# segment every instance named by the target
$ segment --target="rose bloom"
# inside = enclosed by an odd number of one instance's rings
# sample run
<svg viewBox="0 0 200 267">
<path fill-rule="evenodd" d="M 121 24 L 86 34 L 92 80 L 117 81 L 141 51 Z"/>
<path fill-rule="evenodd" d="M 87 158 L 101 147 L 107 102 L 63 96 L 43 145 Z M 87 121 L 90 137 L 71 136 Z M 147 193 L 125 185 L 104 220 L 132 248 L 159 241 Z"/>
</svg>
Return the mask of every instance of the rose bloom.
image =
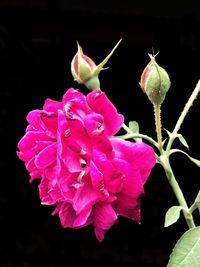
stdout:
<svg viewBox="0 0 200 267">
<path fill-rule="evenodd" d="M 91 92 L 86 96 L 77 90 L 70 88 L 63 97 L 62 102 L 58 102 L 50 99 L 46 100 L 42 110 L 33 110 L 27 115 L 28 126 L 25 134 L 18 144 L 19 152 L 16 153 L 20 159 L 25 162 L 26 169 L 30 172 L 30 182 L 40 177 L 39 191 L 42 205 L 55 205 L 54 214 L 58 214 L 63 227 L 79 228 L 88 225 L 93 224 L 96 236 L 99 241 L 102 241 L 106 232 L 111 226 L 117 222 L 118 216 L 123 216 L 131 219 L 140 222 L 140 200 L 141 196 L 144 192 L 143 186 L 146 181 L 155 162 L 155 153 L 151 147 L 143 143 L 135 143 L 122 140 L 114 136 L 121 127 L 124 120 L 123 116 L 119 114 L 116 109 L 103 92 L 98 89 Z"/>
</svg>

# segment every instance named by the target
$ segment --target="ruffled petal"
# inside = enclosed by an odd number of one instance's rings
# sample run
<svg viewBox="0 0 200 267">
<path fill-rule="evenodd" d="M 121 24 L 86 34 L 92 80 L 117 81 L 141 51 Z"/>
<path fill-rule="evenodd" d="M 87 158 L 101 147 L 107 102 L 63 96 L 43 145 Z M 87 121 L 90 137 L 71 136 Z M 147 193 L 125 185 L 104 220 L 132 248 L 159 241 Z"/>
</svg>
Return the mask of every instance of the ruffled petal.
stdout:
<svg viewBox="0 0 200 267">
<path fill-rule="evenodd" d="M 119 167 L 112 164 L 112 161 L 109 161 L 105 154 L 98 150 L 94 149 L 93 153 L 93 157 L 92 157 L 95 164 L 102 175 L 103 178 L 107 189 L 110 193 L 117 193 L 121 191 L 123 186 L 123 181 L 125 177 L 123 172 L 117 168 Z"/>
<path fill-rule="evenodd" d="M 115 138 L 111 140 L 115 154 L 116 158 L 122 159 L 130 163 L 133 169 L 139 171 L 141 175 L 142 182 L 145 183 L 152 169 L 156 162 L 155 152 L 154 152 L 153 148 L 148 145 L 144 143 L 135 143 Z"/>
<path fill-rule="evenodd" d="M 94 191 L 90 180 L 89 177 L 82 177 L 82 186 L 79 186 L 81 187 L 77 189 L 75 196 L 73 200 L 73 207 L 77 214 L 78 214 L 88 207 L 90 208 L 95 204 L 97 200 L 97 196 Z"/>
<path fill-rule="evenodd" d="M 96 236 L 99 241 L 103 241 L 105 233 L 111 226 L 117 222 L 117 217 L 116 213 L 111 204 L 105 204 L 100 202 L 95 206 L 94 213 L 94 222 L 95 232 Z"/>
<path fill-rule="evenodd" d="M 43 132 L 28 131 L 22 138 L 19 142 L 18 145 L 19 150 L 23 151 L 27 150 L 27 151 L 33 148 L 35 145 L 37 141 L 37 140 L 42 141 L 47 141 L 48 139 L 45 133 Z"/>
<path fill-rule="evenodd" d="M 43 109 L 47 111 L 47 112 L 51 112 L 58 113 L 56 112 L 60 109 L 62 109 L 62 103 L 54 100 L 52 100 L 48 98 L 47 100 L 46 98 L 44 105 L 43 104 Z"/>
<path fill-rule="evenodd" d="M 142 194 L 143 194 L 143 182 L 141 178 L 140 170 L 135 169 L 132 165 L 124 160 L 120 159 L 115 159 L 113 162 L 113 164 L 118 170 L 119 171 L 124 174 L 123 187 L 122 192 L 123 190 L 123 193 L 130 197 L 137 198 Z"/>
<path fill-rule="evenodd" d="M 92 223 L 92 207 L 87 207 L 81 211 L 76 217 L 73 223 L 73 227 L 78 228 L 86 226 Z"/>
<path fill-rule="evenodd" d="M 140 223 L 141 219 L 140 206 L 140 199 L 136 199 L 125 196 L 127 195 L 120 194 L 120 195 L 118 198 L 117 214 L 119 215 L 135 221 L 139 223 Z"/>
<path fill-rule="evenodd" d="M 91 111 L 86 101 L 86 97 L 80 92 L 79 91 L 74 89 L 75 88 L 70 88 L 65 94 L 62 101 L 65 109 L 65 105 L 68 104 L 71 110 L 72 114 L 74 113 L 77 116 L 81 118 L 82 118 Z"/>
<path fill-rule="evenodd" d="M 43 168 L 44 168 L 50 165 L 54 162 L 56 161 L 57 151 L 57 144 L 55 143 L 53 143 L 47 147 L 40 152 L 35 158 L 35 164 L 38 169 Z"/>
<path fill-rule="evenodd" d="M 74 222 L 76 218 L 76 213 L 73 208 L 71 204 L 66 202 L 64 202 L 64 204 L 63 202 L 59 208 L 59 211 L 58 212 L 62 227 L 65 228 L 70 227 L 68 228 L 73 227 Z"/>
<path fill-rule="evenodd" d="M 43 130 L 43 126 L 41 122 L 41 112 L 43 111 L 39 110 L 34 110 L 30 112 L 29 112 L 26 118 L 28 122 L 34 130 Z"/>
<path fill-rule="evenodd" d="M 140 172 L 139 171 L 134 169 L 135 168 L 131 164 L 124 160 L 120 159 L 116 159 L 113 163 L 125 176 L 124 180 L 123 181 L 123 187 L 120 193 L 118 194 L 116 204 L 117 202 L 117 214 L 139 222 L 140 222 L 140 198 L 141 196 L 144 192 L 143 183 Z"/>
<path fill-rule="evenodd" d="M 108 136 L 112 136 L 117 132 L 118 132 L 122 125 L 124 120 L 123 116 L 119 114 L 114 106 L 104 93 L 98 89 L 96 89 L 89 93 L 86 98 L 88 104 L 93 111 L 97 113 L 102 115 L 104 117 L 105 129 L 105 135 Z"/>
</svg>

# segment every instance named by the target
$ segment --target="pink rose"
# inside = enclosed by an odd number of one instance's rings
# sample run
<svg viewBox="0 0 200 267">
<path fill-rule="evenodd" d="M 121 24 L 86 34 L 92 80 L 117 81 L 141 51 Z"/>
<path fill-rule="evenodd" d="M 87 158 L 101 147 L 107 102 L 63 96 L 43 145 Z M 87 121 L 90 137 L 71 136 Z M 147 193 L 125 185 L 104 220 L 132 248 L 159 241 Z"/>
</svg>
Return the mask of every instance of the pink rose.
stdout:
<svg viewBox="0 0 200 267">
<path fill-rule="evenodd" d="M 146 181 L 155 162 L 155 153 L 151 147 L 143 143 L 134 143 L 122 140 L 113 136 L 121 127 L 123 123 L 123 116 L 117 113 L 116 109 L 103 92 L 97 89 L 85 96 L 77 90 L 70 88 L 63 97 L 62 102 L 59 102 L 47 99 L 42 110 L 35 110 L 30 112 L 27 117 L 29 125 L 24 136 L 20 141 L 18 145 L 20 152 L 17 153 L 20 159 L 24 161 L 27 169 L 30 173 L 31 181 L 37 178 L 42 178 L 39 187 L 41 203 L 45 205 L 55 205 L 56 207 L 53 214 L 58 214 L 63 227 L 79 228 L 90 224 L 94 225 L 95 233 L 98 240 L 102 241 L 106 232 L 112 225 L 116 223 L 118 216 L 123 216 L 134 220 L 140 223 L 140 198 L 144 191 L 143 186 Z"/>
</svg>

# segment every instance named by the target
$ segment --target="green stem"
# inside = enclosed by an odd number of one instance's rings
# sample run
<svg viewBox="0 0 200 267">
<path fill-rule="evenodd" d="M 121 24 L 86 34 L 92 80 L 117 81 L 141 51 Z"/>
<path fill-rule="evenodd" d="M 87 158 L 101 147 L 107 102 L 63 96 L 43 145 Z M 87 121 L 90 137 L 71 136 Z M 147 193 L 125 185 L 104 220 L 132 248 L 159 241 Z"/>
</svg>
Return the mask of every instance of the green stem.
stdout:
<svg viewBox="0 0 200 267">
<path fill-rule="evenodd" d="M 189 209 L 189 211 L 191 214 L 198 208 L 196 203 L 193 203 Z"/>
<path fill-rule="evenodd" d="M 129 127 L 124 123 L 123 122 L 122 128 L 128 133 L 133 133 Z"/>
<path fill-rule="evenodd" d="M 162 165 L 164 169 L 169 182 L 179 203 L 179 205 L 183 207 L 184 208 L 183 213 L 187 224 L 189 228 L 194 228 L 195 226 L 192 214 L 191 214 L 185 199 L 181 189 L 175 177 L 170 164 L 169 159 L 167 155 L 163 155 L 161 156 L 160 157 L 160 162 Z"/>
<path fill-rule="evenodd" d="M 189 209 L 190 213 L 191 213 L 197 209 L 200 203 L 200 191 L 199 191 L 196 197 L 194 202 Z"/>
<path fill-rule="evenodd" d="M 161 124 L 161 105 L 154 104 L 154 110 L 155 122 L 156 128 L 157 138 L 158 144 L 160 151 L 161 155 L 162 153 L 162 139 Z"/>
<path fill-rule="evenodd" d="M 128 139 L 141 138 L 147 141 L 157 147 L 158 147 L 158 145 L 156 141 L 152 138 L 148 136 L 143 134 L 135 133 L 129 132 L 131 133 L 124 134 L 126 135 L 117 136 L 115 137 L 120 138 L 124 140 Z"/>
<path fill-rule="evenodd" d="M 178 132 L 186 116 L 194 101 L 197 97 L 199 92 L 200 92 L 200 80 L 199 80 L 193 92 L 187 102 L 179 118 L 171 135 L 170 136 L 169 141 L 167 146 L 166 151 L 169 152 L 174 140 L 175 139 Z"/>
</svg>

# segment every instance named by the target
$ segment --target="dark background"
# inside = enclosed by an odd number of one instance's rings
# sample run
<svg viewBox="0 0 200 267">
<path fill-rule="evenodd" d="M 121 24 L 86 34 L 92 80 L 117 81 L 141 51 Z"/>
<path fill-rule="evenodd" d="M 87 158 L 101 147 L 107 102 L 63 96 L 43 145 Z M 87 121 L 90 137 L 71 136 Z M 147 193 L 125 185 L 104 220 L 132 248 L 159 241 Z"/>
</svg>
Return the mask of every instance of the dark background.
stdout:
<svg viewBox="0 0 200 267">
<path fill-rule="evenodd" d="M 1 146 L 0 211 L 0 267 L 29 267 L 100 266 L 104 265 L 126 267 L 131 266 L 166 267 L 169 254 L 178 239 L 187 228 L 183 218 L 170 228 L 163 228 L 165 213 L 170 206 L 178 204 L 161 168 L 157 166 L 153 170 L 145 188 L 146 193 L 142 200 L 142 225 L 119 217 L 119 223 L 109 230 L 103 243 L 99 243 L 95 237 L 92 226 L 77 230 L 61 228 L 58 217 L 51 216 L 52 208 L 41 206 L 38 194 L 38 182 L 29 185 L 29 176 L 22 162 L 16 157 L 17 143 L 23 135 L 27 124 L 25 117 L 30 110 L 42 108 L 45 99 L 49 97 L 56 100 L 60 100 L 66 89 L 72 86 L 87 92 L 84 88 L 74 83 L 70 71 L 70 63 L 76 51 L 76 39 L 80 42 L 84 52 L 98 63 L 108 54 L 121 37 L 122 42 L 108 63 L 109 69 L 101 73 L 101 87 L 117 107 L 119 112 L 125 115 L 126 121 L 137 120 L 140 124 L 141 132 L 155 137 L 155 130 L 152 107 L 138 85 L 141 73 L 149 60 L 148 53 L 160 51 L 156 61 L 169 72 L 172 85 L 162 109 L 163 127 L 171 131 L 186 101 L 199 79 L 200 61 L 200 19 L 196 1 L 138 1 L 125 0 L 120 2 L 104 0 L 98 1 L 47 1 L 41 0 L 29 2 L 21 1 L 0 1 L 0 86 Z M 172 156 L 172 165 L 189 204 L 192 203 L 200 187 L 200 174 L 199 169 L 178 153 L 176 158 Z M 192 156 L 200 158 L 199 125 L 199 102 L 196 101 L 181 129 L 188 142 Z M 194 214 L 198 225 L 200 221 L 198 212 Z"/>
</svg>

